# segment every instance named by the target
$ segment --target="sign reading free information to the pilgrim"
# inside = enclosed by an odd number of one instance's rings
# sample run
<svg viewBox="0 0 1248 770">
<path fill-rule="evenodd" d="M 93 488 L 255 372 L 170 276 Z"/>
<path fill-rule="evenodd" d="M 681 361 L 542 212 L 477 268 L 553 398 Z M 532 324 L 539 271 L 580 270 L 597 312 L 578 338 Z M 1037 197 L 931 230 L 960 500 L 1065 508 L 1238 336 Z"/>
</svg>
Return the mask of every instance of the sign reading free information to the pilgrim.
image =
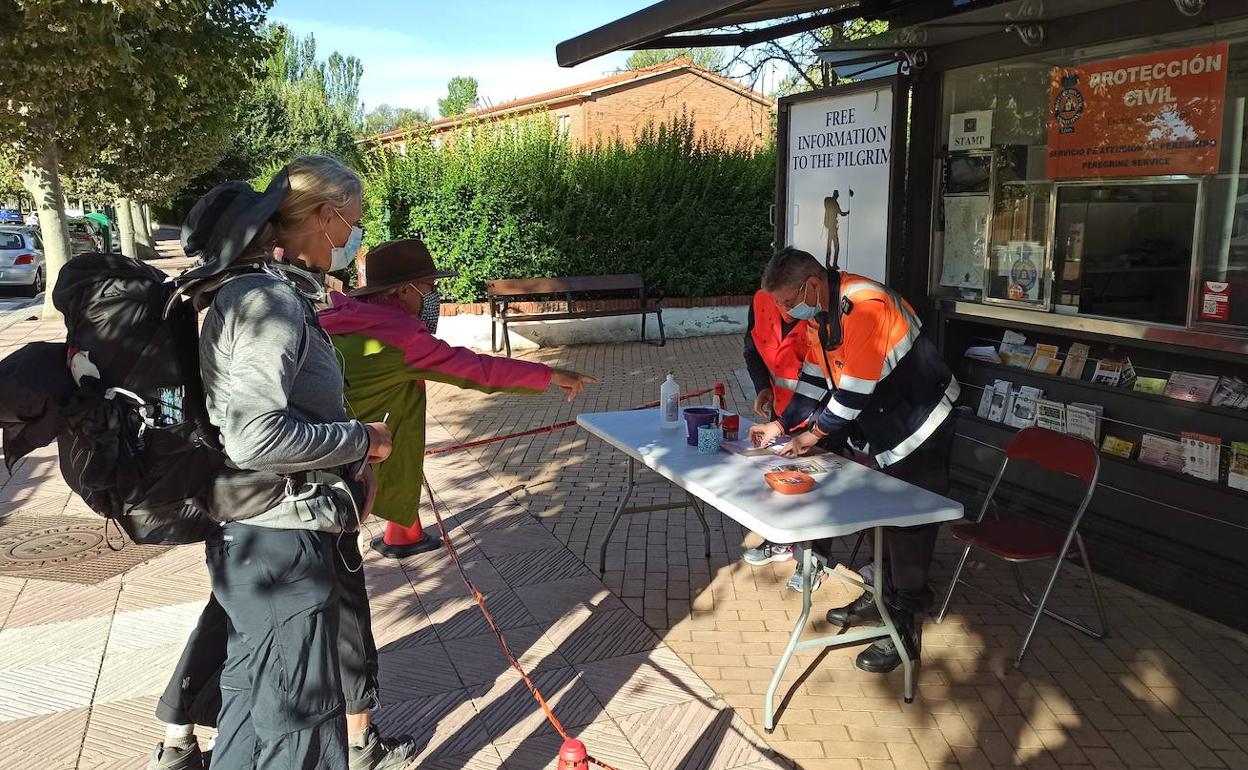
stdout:
<svg viewBox="0 0 1248 770">
<path fill-rule="evenodd" d="M 886 275 L 894 137 L 894 94 L 892 80 L 876 87 L 793 101 L 787 107 L 787 130 L 785 234 L 786 243 L 809 252 L 822 261 L 828 257 L 844 270 L 884 282 Z"/>
</svg>

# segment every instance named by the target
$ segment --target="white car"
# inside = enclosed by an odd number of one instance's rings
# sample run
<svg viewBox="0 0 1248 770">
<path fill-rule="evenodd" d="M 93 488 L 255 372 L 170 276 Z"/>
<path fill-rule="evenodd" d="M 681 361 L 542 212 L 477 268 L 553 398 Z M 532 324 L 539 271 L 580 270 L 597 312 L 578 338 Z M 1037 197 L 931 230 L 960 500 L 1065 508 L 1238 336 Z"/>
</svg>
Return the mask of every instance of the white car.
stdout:
<svg viewBox="0 0 1248 770">
<path fill-rule="evenodd" d="M 42 243 L 38 232 L 30 227 L 0 227 L 0 287 L 17 287 L 27 296 L 33 297 L 44 291 L 46 276 Z"/>
</svg>

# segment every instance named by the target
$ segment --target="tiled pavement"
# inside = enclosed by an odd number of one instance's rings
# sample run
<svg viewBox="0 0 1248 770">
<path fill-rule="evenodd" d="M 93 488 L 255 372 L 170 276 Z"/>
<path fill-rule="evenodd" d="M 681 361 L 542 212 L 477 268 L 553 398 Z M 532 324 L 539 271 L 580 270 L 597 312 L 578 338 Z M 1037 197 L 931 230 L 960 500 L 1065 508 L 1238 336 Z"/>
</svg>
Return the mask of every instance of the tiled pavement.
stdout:
<svg viewBox="0 0 1248 770">
<path fill-rule="evenodd" d="M 622 770 L 732 770 L 776 770 L 789 765 L 772 753 L 758 735 L 541 523 L 514 501 L 474 459 L 463 454 L 432 459 L 428 466 L 469 576 L 482 591 L 508 642 L 569 732 L 585 740 L 595 756 Z M 199 547 L 176 548 L 115 578 L 91 585 L 0 577 L 0 767 L 5 770 L 140 769 L 161 733 L 152 711 L 209 590 Z M 365 568 L 372 602 L 385 706 L 375 715 L 385 733 L 413 735 L 422 747 L 420 768 L 552 768 L 561 742 L 497 646 L 496 640 L 443 551 L 394 562 L 369 553 Z M 56 473 L 54 451 L 42 450 L 23 462 L 0 489 L 1 510 L 95 517 L 72 499 Z M 0 356 L 26 342 L 54 337 L 56 326 L 28 322 L 0 335 Z M 451 443 L 452 436 L 434 422 L 428 431 L 431 443 Z"/>
<path fill-rule="evenodd" d="M 944 624 L 927 623 L 918 699 L 910 706 L 901 700 L 901 671 L 879 678 L 853 668 L 854 648 L 799 654 L 780 690 L 788 696 L 769 746 L 804 768 L 1028 767 L 1033 768 L 1248 768 L 1248 644 L 1242 635 L 1116 584 L 1104 583 L 1113 636 L 1101 643 L 1052 622 L 1042 622 L 1021 674 L 1010 666 L 1024 626 L 1023 617 L 965 589 L 959 592 Z M 712 557 L 704 560 L 701 528 L 690 512 L 679 510 L 625 518 L 617 529 L 608 550 L 605 584 L 747 722 L 762 734 L 762 695 L 800 606 L 799 595 L 784 590 L 792 562 L 753 569 L 739 560 L 742 548 L 758 541 L 729 519 L 711 515 Z M 465 393 L 440 384 L 430 390 L 431 413 L 460 440 L 520 431 L 568 419 L 577 412 L 626 408 L 656 399 L 662 375 L 671 368 L 687 392 L 721 381 L 736 385 L 731 373 L 740 363 L 740 338 L 715 337 L 672 341 L 664 349 L 633 343 L 540 350 L 524 357 L 595 374 L 604 381 L 571 407 L 554 399 Z M 583 432 L 574 429 L 473 449 L 471 454 L 595 572 L 600 543 L 624 486 L 622 455 Z M 816 594 L 813 633 L 830 633 L 822 613 L 851 600 L 858 591 L 832 580 Z M 1068 572 L 1052 602 L 1079 615 L 1093 611 L 1080 574 Z M 932 578 L 939 591 L 945 586 L 956 556 L 951 539 L 941 539 Z M 640 491 L 636 504 L 678 501 L 681 493 L 652 474 L 642 475 L 657 485 Z M 972 562 L 971 577 L 982 585 L 1012 585 L 1000 567 Z M 739 409 L 750 408 L 740 387 L 729 387 Z M 847 560 L 853 540 L 846 540 L 838 553 Z"/>
<path fill-rule="evenodd" d="M 760 739 L 762 694 L 799 602 L 783 589 L 791 564 L 752 569 L 738 560 L 750 536 L 730 521 L 712 514 L 712 559 L 702 559 L 702 532 L 695 518 L 681 510 L 624 520 L 610 545 L 605 586 L 597 579 L 597 546 L 621 490 L 623 462 L 612 449 L 574 429 L 440 456 L 429 463 L 430 480 L 449 513 L 464 560 L 512 645 L 567 727 L 617 768 L 774 768 L 770 750 L 803 768 L 1044 767 L 1248 768 L 1248 649 L 1241 636 L 1121 587 L 1107 586 L 1114 637 L 1101 644 L 1044 622 L 1022 674 L 1009 667 L 1022 619 L 968 592 L 960 595 L 945 625 L 927 624 L 919 698 L 909 707 L 900 700 L 900 674 L 874 678 L 852 668 L 853 649 L 799 655 L 781 690 L 788 693 L 776 734 Z M 158 736 L 150 711 L 208 590 L 197 549 L 185 546 L 93 587 L 0 577 L 0 768 L 137 768 Z M 549 767 L 559 744 L 514 673 L 507 669 L 490 633 L 444 556 L 432 553 L 397 564 L 369 557 L 368 572 L 387 703 L 377 716 L 389 731 L 414 733 L 424 744 L 427 768 Z M 738 338 L 675 340 L 664 349 L 630 343 L 537 351 L 532 357 L 600 375 L 605 381 L 572 406 L 555 397 L 487 396 L 437 385 L 430 390 L 432 444 L 449 443 L 551 424 L 581 411 L 625 408 L 655 398 L 660 375 L 671 367 L 687 390 L 726 380 L 740 359 Z M 30 458 L 0 489 L 0 515 L 16 509 L 90 516 L 58 482 L 53 452 Z M 22 323 L 0 333 L 0 354 L 53 332 L 46 324 Z M 853 591 L 829 583 L 816 596 L 816 615 L 853 597 Z M 1087 612 L 1080 582 L 1071 575 L 1055 601 Z M 939 586 L 949 575 L 951 546 L 943 542 L 933 577 Z M 639 502 L 677 500 L 674 490 L 660 484 L 643 491 Z M 975 569 L 977 579 L 992 583 L 1004 575 L 988 567 Z"/>
</svg>

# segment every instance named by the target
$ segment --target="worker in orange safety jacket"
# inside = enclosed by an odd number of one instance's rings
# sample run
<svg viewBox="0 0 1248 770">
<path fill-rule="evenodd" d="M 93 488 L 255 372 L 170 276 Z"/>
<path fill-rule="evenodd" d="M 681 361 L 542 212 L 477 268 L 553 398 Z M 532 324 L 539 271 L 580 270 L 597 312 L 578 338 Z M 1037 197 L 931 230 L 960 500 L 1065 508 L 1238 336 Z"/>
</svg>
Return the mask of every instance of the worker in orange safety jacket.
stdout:
<svg viewBox="0 0 1248 770">
<path fill-rule="evenodd" d="M 761 289 L 755 293 L 749 310 L 744 347 L 746 368 L 756 393 L 753 409 L 757 417 L 772 420 L 784 413 L 797 391 L 816 401 L 821 401 L 828 395 L 824 381 L 800 381 L 808 344 L 807 322 L 794 318 L 778 305 L 771 294 Z M 744 551 L 743 560 L 753 566 L 761 566 L 767 563 L 789 561 L 794 558 L 792 544 L 780 544 L 765 540 L 759 545 Z M 799 573 L 796 590 L 801 590 Z"/>
<path fill-rule="evenodd" d="M 825 267 L 812 254 L 790 247 L 776 253 L 765 270 L 762 286 L 793 319 L 808 320 L 808 346 L 798 385 L 823 383 L 831 396 L 821 402 L 797 391 L 778 420 L 751 428 L 750 439 L 761 446 L 806 422 L 807 429 L 797 433 L 780 453 L 792 456 L 802 455 L 821 440 L 846 435 L 856 427 L 882 472 L 942 495 L 948 491 L 948 458 L 953 435 L 953 409 L 960 387 L 934 345 L 920 334 L 921 325 L 911 306 L 891 289 L 872 280 Z M 888 529 L 884 565 L 885 600 L 911 658 L 918 661 L 921 645 L 921 616 L 930 608 L 934 595 L 927 581 L 939 525 Z M 855 664 L 862 670 L 880 674 L 895 669 L 902 660 L 891 639 L 886 637 L 862 651 Z M 846 626 L 880 621 L 881 616 L 873 595 L 866 593 L 849 605 L 829 611 L 828 622 Z"/>
</svg>

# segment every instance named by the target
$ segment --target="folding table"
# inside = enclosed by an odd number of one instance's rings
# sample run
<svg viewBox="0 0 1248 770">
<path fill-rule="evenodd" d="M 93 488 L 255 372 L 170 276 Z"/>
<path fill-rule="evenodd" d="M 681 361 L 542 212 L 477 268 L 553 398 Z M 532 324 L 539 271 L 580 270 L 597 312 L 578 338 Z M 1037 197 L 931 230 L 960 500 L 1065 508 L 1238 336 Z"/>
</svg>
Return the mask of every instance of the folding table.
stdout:
<svg viewBox="0 0 1248 770">
<path fill-rule="evenodd" d="M 962 519 L 963 505 L 859 464 L 837 458 L 840 467 L 816 475 L 816 488 L 804 495 L 783 495 L 773 492 L 763 479 L 763 470 L 755 458 L 730 453 L 702 454 L 687 444 L 683 422 L 678 429 L 662 429 L 658 409 L 582 414 L 576 420 L 581 427 L 627 455 L 628 488 L 613 516 L 606 540 L 624 514 L 651 512 L 659 507 L 627 508 L 635 483 L 635 463 L 641 463 L 687 492 L 692 500 L 701 501 L 772 542 L 802 545 L 804 581 L 801 612 L 765 695 L 765 729 L 770 733 L 774 728 L 774 697 L 792 655 L 799 650 L 860 643 L 889 636 L 900 651 L 905 675 L 905 700 L 912 703 L 914 692 L 914 668 L 883 600 L 877 601 L 883 625 L 833 636 L 801 640 L 812 607 L 812 541 L 843 536 L 874 528 L 874 563 L 883 564 L 883 528 L 914 526 Z M 883 569 L 876 569 L 873 584 L 869 586 L 832 569 L 832 574 L 882 598 L 883 592 Z M 750 425 L 742 419 L 742 438 Z M 834 456 L 824 456 L 825 464 L 831 464 Z M 788 461 L 777 456 L 777 463 Z"/>
</svg>

